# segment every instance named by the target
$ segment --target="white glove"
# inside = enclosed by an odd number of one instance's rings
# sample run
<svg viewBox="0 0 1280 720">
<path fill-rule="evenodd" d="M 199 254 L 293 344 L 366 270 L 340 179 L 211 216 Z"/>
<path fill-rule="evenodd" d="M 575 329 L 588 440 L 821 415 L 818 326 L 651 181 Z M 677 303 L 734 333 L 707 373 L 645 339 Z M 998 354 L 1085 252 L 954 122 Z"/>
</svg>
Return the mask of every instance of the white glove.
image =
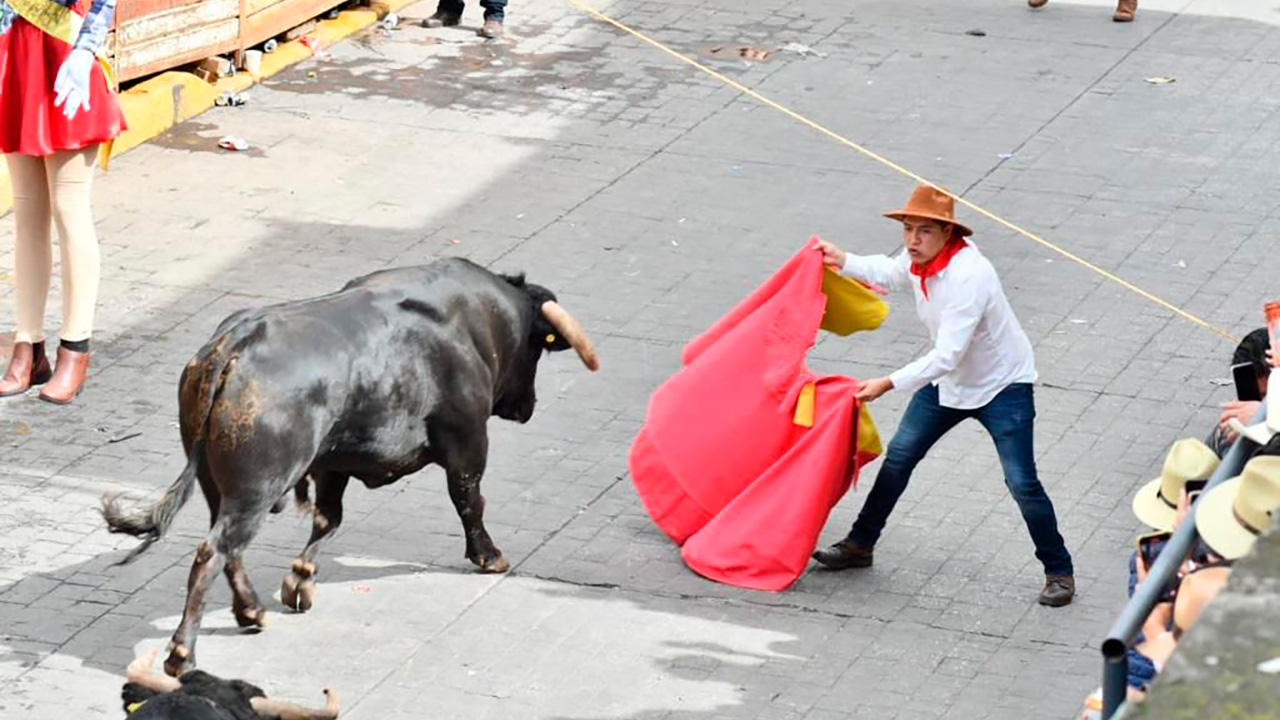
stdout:
<svg viewBox="0 0 1280 720">
<path fill-rule="evenodd" d="M 74 48 L 60 68 L 55 81 L 55 107 L 62 106 L 65 117 L 70 121 L 81 109 L 90 110 L 90 83 L 92 67 L 97 58 L 91 51 L 81 48 Z"/>
</svg>

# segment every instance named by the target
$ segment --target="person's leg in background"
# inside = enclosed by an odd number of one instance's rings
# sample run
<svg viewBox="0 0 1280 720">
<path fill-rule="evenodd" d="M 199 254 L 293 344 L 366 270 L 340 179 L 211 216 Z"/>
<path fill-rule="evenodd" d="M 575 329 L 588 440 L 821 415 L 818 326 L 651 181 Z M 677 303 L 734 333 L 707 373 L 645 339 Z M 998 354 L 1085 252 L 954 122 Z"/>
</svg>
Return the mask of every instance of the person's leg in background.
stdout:
<svg viewBox="0 0 1280 720">
<path fill-rule="evenodd" d="M 1118 22 L 1131 22 L 1135 19 L 1138 2 L 1138 0 L 1118 0 L 1116 9 L 1113 15 L 1113 21 Z M 1028 6 L 1034 9 L 1042 7 L 1047 4 L 1048 0 L 1027 0 Z"/>
<path fill-rule="evenodd" d="M 58 230 L 61 265 L 63 315 L 59 346 L 53 376 L 40 392 L 40 399 L 60 404 L 70 403 L 83 387 L 90 361 L 89 347 L 100 280 L 100 250 L 92 213 L 92 182 L 98 150 L 96 145 L 82 150 L 57 152 L 46 158 L 45 165 L 54 222 Z"/>
<path fill-rule="evenodd" d="M 481 0 L 481 4 L 484 9 L 484 24 L 480 32 L 482 36 L 489 38 L 496 38 L 502 35 L 505 16 L 505 8 L 508 0 Z"/>
<path fill-rule="evenodd" d="M 33 385 L 44 384 L 52 374 L 45 352 L 43 324 L 51 273 L 51 205 L 43 157 L 10 153 L 6 158 L 13 186 L 15 229 L 15 268 L 17 324 L 13 350 L 6 373 L 0 381 L 0 397 L 21 394 Z"/>
<path fill-rule="evenodd" d="M 439 0 L 435 13 L 423 21 L 423 27 L 433 28 L 457 26 L 460 22 L 464 9 L 464 0 Z"/>
</svg>

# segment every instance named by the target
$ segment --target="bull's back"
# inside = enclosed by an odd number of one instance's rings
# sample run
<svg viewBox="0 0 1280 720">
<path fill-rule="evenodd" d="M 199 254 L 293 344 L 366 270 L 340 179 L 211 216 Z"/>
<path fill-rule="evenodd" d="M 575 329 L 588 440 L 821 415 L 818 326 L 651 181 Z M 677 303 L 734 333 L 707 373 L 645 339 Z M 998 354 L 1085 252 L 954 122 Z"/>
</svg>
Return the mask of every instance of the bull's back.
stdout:
<svg viewBox="0 0 1280 720">
<path fill-rule="evenodd" d="M 441 389 L 483 389 L 490 383 L 497 343 L 485 320 L 509 306 L 502 282 L 494 284 L 493 275 L 469 262 L 449 260 L 425 266 L 379 272 L 354 280 L 337 293 L 238 313 L 225 322 L 185 369 L 181 389 L 183 438 L 188 447 L 198 438 L 202 407 L 207 409 L 207 447 L 215 456 L 248 458 L 260 465 L 282 466 L 282 456 L 311 455 L 316 463 L 358 474 L 407 474 L 430 462 L 428 421 L 445 413 L 488 416 L 487 396 L 466 392 L 471 407 L 444 407 L 461 401 Z"/>
</svg>

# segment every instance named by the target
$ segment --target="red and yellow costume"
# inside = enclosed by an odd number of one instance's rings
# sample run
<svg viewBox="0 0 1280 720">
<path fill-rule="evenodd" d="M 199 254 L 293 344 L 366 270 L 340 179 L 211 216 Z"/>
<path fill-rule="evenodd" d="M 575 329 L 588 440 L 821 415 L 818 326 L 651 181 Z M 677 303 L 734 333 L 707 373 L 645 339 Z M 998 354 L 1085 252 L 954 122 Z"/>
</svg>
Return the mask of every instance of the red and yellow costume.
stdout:
<svg viewBox="0 0 1280 720">
<path fill-rule="evenodd" d="M 125 119 L 102 65 L 96 62 L 91 72 L 89 109 L 79 112 L 69 121 L 55 104 L 55 78 L 78 38 L 69 34 L 79 28 L 90 7 L 90 0 L 78 0 L 68 8 L 52 0 L 6 0 L 7 4 L 17 15 L 8 31 L 0 35 L 0 153 L 45 156 L 61 150 L 77 150 L 111 141 L 126 129 Z M 63 17 L 73 13 L 77 18 Z"/>
</svg>

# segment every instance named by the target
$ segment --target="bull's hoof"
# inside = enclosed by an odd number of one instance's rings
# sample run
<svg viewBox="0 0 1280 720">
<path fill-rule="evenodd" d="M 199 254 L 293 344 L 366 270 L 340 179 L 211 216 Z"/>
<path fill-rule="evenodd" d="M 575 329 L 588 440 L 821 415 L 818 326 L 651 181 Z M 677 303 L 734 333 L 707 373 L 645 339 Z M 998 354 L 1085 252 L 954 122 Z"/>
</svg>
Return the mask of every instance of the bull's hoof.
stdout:
<svg viewBox="0 0 1280 720">
<path fill-rule="evenodd" d="M 283 604 L 288 608 L 295 611 L 300 611 L 298 603 L 299 597 L 298 588 L 302 581 L 295 573 L 289 573 L 284 576 L 281 586 L 281 599 Z"/>
<path fill-rule="evenodd" d="M 260 630 L 265 629 L 266 625 L 266 611 L 264 607 L 260 605 L 255 605 L 247 608 L 233 608 L 233 613 L 236 619 L 238 625 L 242 628 L 256 628 Z"/>
<path fill-rule="evenodd" d="M 499 574 L 506 573 L 510 568 L 510 564 L 504 555 L 499 554 L 494 558 L 484 560 L 478 564 L 482 572 L 490 574 Z"/>
<path fill-rule="evenodd" d="M 304 613 L 308 611 L 312 608 L 317 588 L 314 580 L 306 579 L 300 583 L 298 591 L 298 611 Z"/>
<path fill-rule="evenodd" d="M 304 613 L 312 609 L 316 588 L 314 580 L 300 577 L 294 572 L 286 575 L 282 581 L 281 590 L 281 599 L 285 606 L 297 612 Z"/>
<path fill-rule="evenodd" d="M 164 663 L 164 672 L 173 678 L 195 669 L 195 660 L 187 646 L 171 642 L 169 647 L 170 652 Z"/>
</svg>

